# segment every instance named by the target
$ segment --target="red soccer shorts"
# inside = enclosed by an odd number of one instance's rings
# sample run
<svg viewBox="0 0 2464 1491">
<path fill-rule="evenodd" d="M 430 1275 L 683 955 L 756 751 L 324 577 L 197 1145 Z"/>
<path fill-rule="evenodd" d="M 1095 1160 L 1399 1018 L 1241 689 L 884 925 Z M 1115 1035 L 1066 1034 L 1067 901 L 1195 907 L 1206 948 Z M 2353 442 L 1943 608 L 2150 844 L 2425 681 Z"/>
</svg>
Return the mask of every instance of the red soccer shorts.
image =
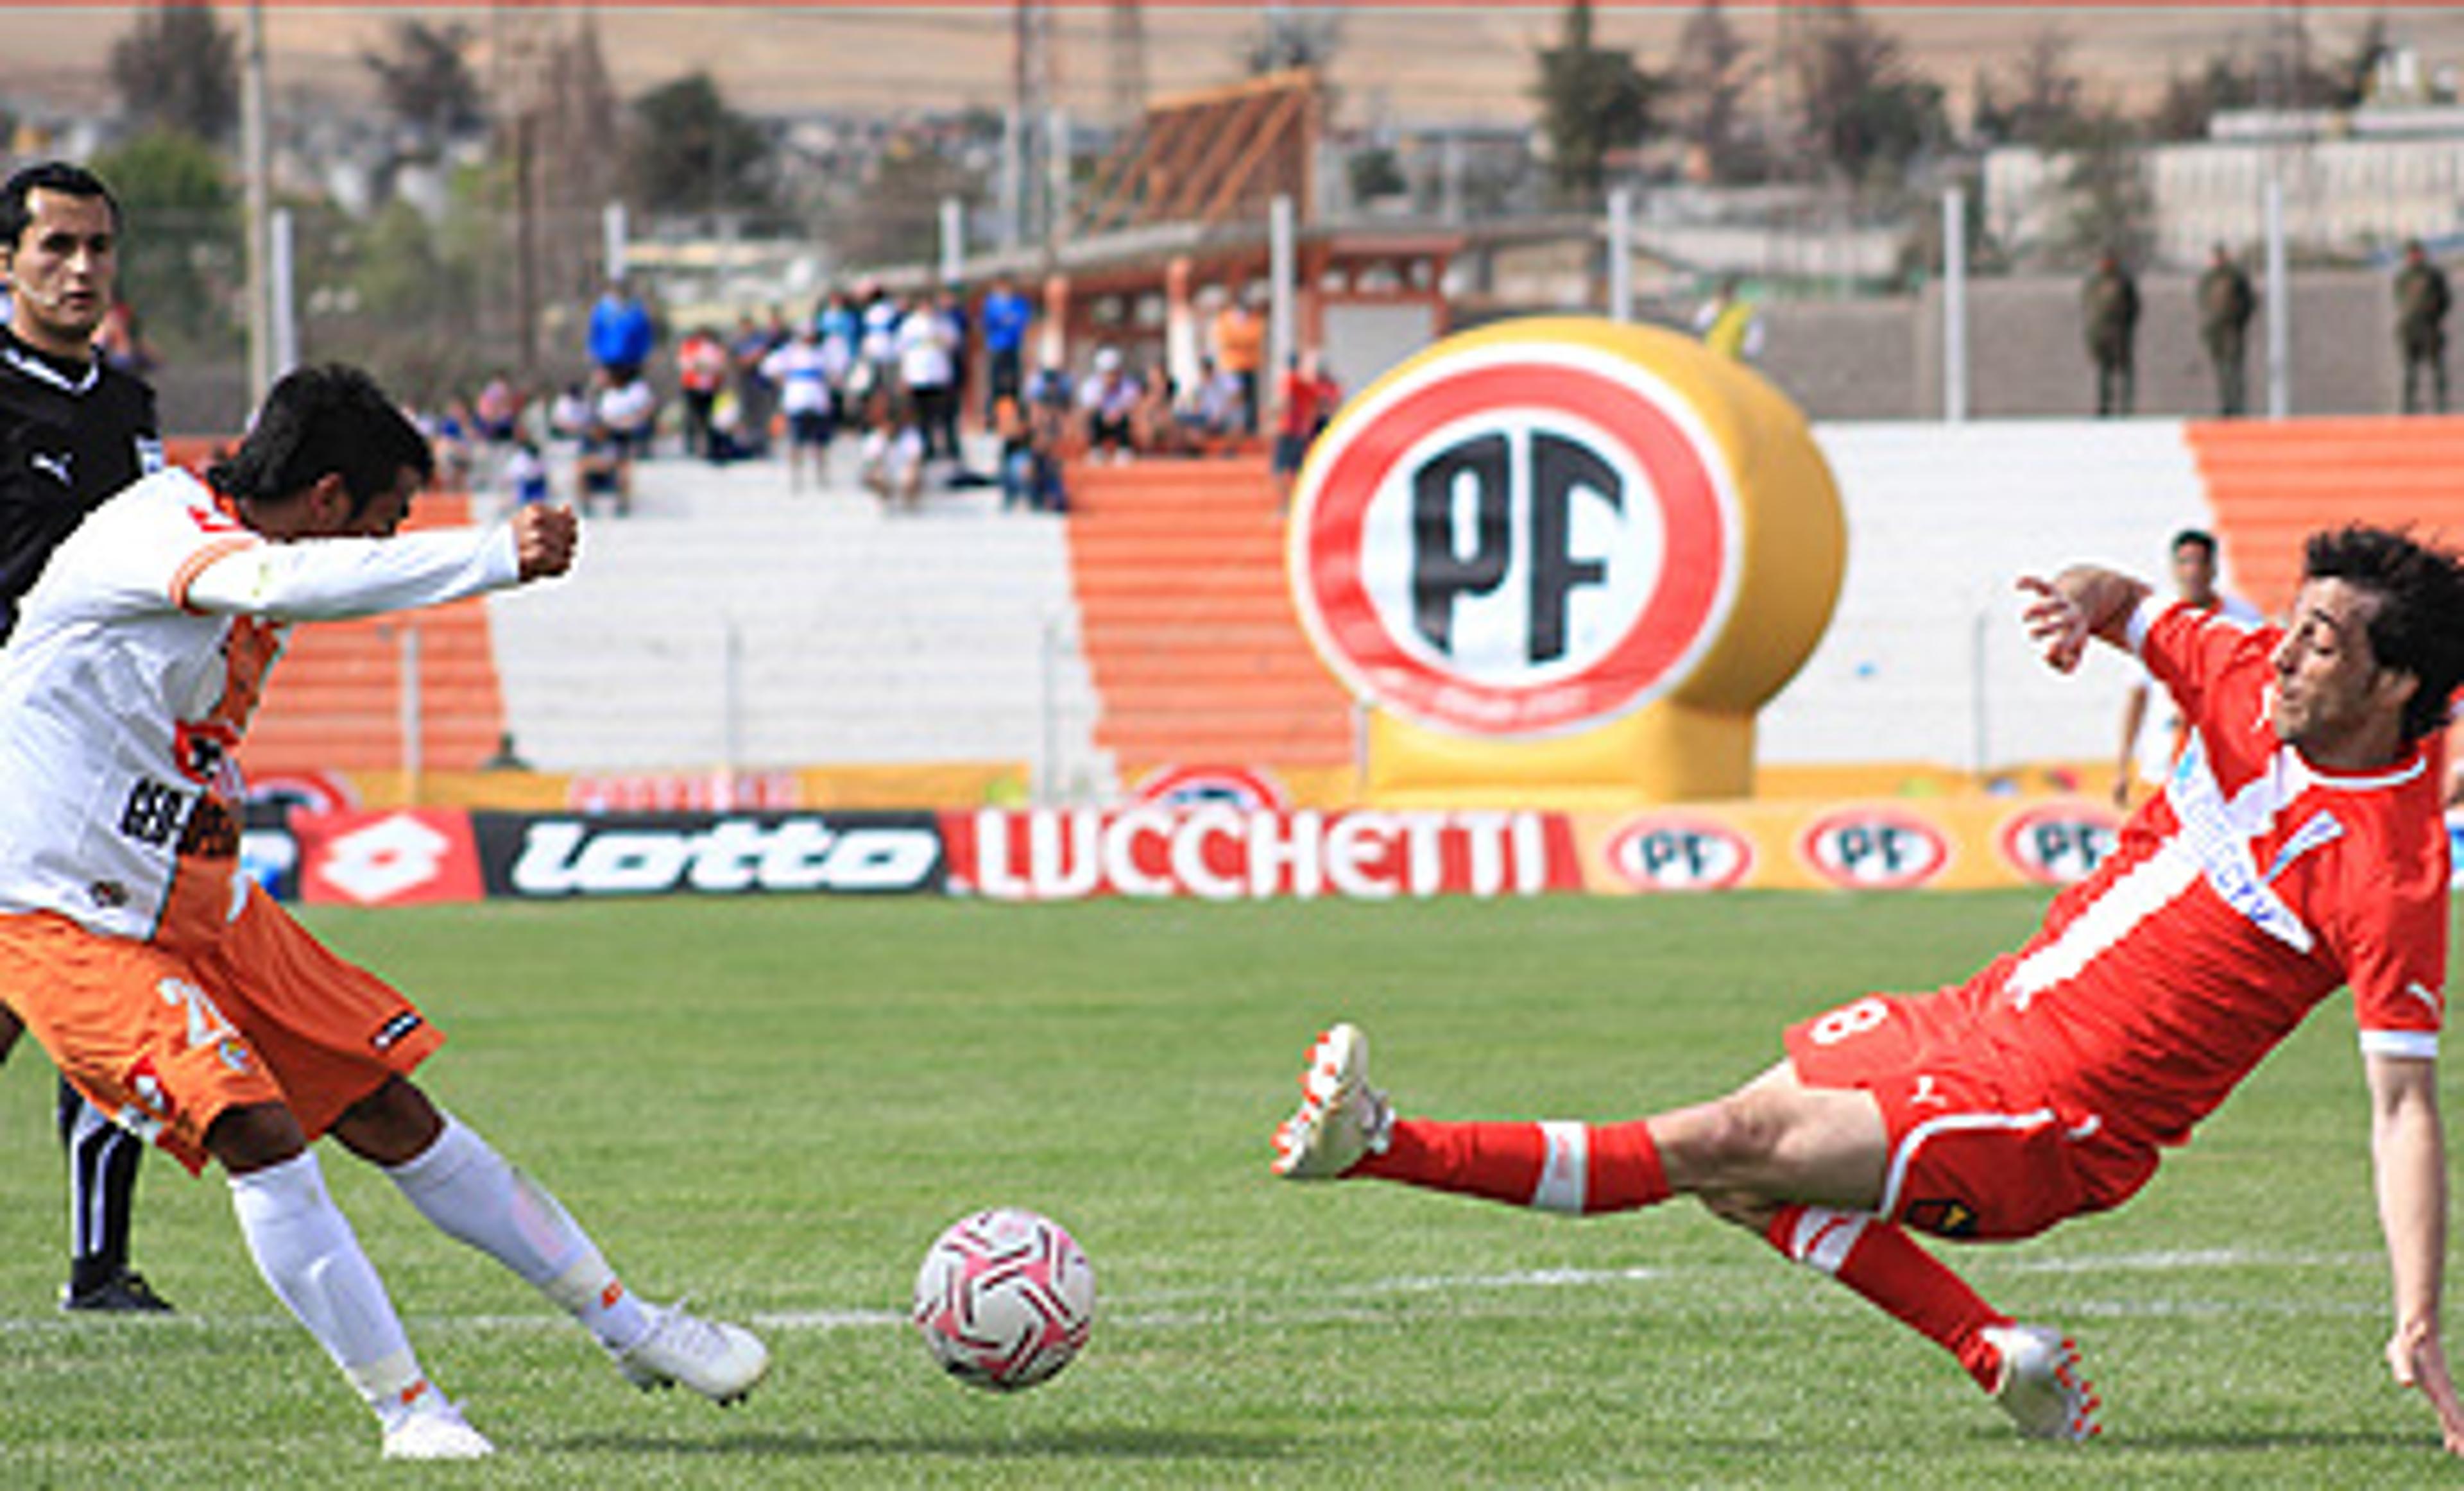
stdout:
<svg viewBox="0 0 2464 1491">
<path fill-rule="evenodd" d="M 1788 1028 L 1783 1040 L 1799 1081 L 1812 1087 L 1862 1089 L 1875 1095 L 1884 1119 L 1890 1154 L 1879 1214 L 1919 1231 L 1961 1240 L 2010 1240 L 2031 1237 L 2067 1218 L 2109 1209 L 2134 1194 L 2154 1173 L 2159 1157 L 2152 1148 L 2113 1138 L 2096 1114 L 2067 1110 L 2015 1077 L 1975 1018 L 1991 995 L 1976 983 L 1926 996 L 1870 996 Z"/>
<path fill-rule="evenodd" d="M 65 1076 L 106 1116 L 160 1145 L 195 1173 L 203 1168 L 205 1132 L 224 1110 L 243 1104 L 284 1102 L 312 1140 L 393 1074 L 408 1072 L 442 1043 L 443 1036 L 388 984 L 329 952 L 261 890 L 253 888 L 243 911 L 207 947 L 186 952 L 93 932 L 52 913 L 0 916 L 0 996 L 30 1027 Z"/>
</svg>

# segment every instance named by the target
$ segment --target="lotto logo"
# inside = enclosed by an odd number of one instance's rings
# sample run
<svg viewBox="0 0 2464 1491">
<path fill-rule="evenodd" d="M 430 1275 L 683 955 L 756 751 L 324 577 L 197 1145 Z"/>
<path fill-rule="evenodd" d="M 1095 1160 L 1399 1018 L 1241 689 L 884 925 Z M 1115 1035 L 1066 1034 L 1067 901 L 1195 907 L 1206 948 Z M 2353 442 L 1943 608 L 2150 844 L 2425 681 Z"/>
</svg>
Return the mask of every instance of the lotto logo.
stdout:
<svg viewBox="0 0 2464 1491">
<path fill-rule="evenodd" d="M 305 901 L 370 905 L 394 905 L 479 899 L 481 884 L 467 814 L 446 810 L 406 810 L 387 813 L 297 814 L 292 821 L 298 854 L 300 896 Z"/>
<path fill-rule="evenodd" d="M 2043 885 L 2069 885 L 2087 878 L 2115 849 L 2120 825 L 2112 815 L 2081 804 L 2033 807 L 2014 816 L 2004 824 L 1997 839 L 2004 856 L 2027 880 Z"/>
<path fill-rule="evenodd" d="M 1539 334 L 1439 352 L 1376 389 L 1321 436 L 1297 489 L 1288 564 L 1297 605 L 1314 646 L 1354 692 L 1422 724 L 1474 735 L 1546 735 L 1599 723 L 1668 692 L 1691 671 L 1725 622 L 1740 577 L 1739 529 L 1725 461 L 1686 403 L 1636 360 L 1585 342 Z"/>
<path fill-rule="evenodd" d="M 1805 831 L 1798 844 L 1801 859 L 1821 878 L 1838 888 L 1856 889 L 1898 889 L 1918 887 L 1936 877 L 1949 863 L 1949 844 L 1939 829 L 1910 815 L 1888 809 L 1851 809 L 1820 818 Z"/>
<path fill-rule="evenodd" d="M 1646 891 L 1698 891 L 1730 888 L 1746 879 L 1755 863 L 1752 843 L 1738 832 L 1706 820 L 1676 815 L 1653 815 L 1628 822 L 1612 836 L 1604 852 L 1611 867 L 1628 885 Z"/>
</svg>

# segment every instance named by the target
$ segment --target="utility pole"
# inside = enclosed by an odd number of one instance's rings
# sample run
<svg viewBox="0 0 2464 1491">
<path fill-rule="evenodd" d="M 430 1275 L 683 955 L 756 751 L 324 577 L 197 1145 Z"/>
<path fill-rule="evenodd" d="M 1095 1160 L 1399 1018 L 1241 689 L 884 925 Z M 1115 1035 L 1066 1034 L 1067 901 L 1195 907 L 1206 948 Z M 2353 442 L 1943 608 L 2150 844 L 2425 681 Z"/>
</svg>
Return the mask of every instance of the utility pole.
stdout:
<svg viewBox="0 0 2464 1491">
<path fill-rule="evenodd" d="M 243 47 L 242 147 L 244 156 L 250 406 L 252 411 L 263 401 L 274 381 L 275 347 L 270 296 L 270 154 L 265 27 L 262 0 L 251 0 L 247 8 Z"/>
</svg>

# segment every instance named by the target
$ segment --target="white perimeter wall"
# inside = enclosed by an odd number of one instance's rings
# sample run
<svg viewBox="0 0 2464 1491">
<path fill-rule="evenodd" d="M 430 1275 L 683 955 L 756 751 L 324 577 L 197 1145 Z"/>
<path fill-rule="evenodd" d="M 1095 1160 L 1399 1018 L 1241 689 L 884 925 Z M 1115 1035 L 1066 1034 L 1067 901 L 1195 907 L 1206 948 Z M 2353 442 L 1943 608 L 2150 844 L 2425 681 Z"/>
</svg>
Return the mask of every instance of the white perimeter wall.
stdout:
<svg viewBox="0 0 2464 1491">
<path fill-rule="evenodd" d="M 1848 517 L 1848 564 L 1832 628 L 1803 669 L 1761 717 L 1759 758 L 1773 765 L 1908 760 L 1974 769 L 2047 760 L 2111 758 L 2117 749 L 2122 702 L 2135 670 L 2128 661 L 2101 647 L 2068 678 L 2046 669 L 2027 646 L 2019 622 L 2015 579 L 2084 559 L 2125 570 L 2165 587 L 2167 539 L 2182 527 L 2211 527 L 2212 520 L 2179 422 L 2148 420 L 1818 426 L 1815 436 L 1834 469 Z"/>
</svg>

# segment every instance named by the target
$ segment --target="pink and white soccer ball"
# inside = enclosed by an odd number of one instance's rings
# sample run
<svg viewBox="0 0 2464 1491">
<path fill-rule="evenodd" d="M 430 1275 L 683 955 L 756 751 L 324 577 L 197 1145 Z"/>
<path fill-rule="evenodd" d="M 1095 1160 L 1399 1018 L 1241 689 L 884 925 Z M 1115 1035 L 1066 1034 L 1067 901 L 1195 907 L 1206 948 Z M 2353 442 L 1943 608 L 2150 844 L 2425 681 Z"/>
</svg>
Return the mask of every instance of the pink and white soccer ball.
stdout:
<svg viewBox="0 0 2464 1491">
<path fill-rule="evenodd" d="M 951 1225 L 929 1249 L 917 1276 L 912 1318 L 934 1357 L 951 1375 L 973 1386 L 1002 1392 L 1023 1390 L 1048 1379 L 1072 1361 L 1088 1341 L 1095 1307 L 1095 1276 L 1084 1253 L 1062 1226 L 1028 1210 L 1002 1208 L 977 1213 Z"/>
</svg>

